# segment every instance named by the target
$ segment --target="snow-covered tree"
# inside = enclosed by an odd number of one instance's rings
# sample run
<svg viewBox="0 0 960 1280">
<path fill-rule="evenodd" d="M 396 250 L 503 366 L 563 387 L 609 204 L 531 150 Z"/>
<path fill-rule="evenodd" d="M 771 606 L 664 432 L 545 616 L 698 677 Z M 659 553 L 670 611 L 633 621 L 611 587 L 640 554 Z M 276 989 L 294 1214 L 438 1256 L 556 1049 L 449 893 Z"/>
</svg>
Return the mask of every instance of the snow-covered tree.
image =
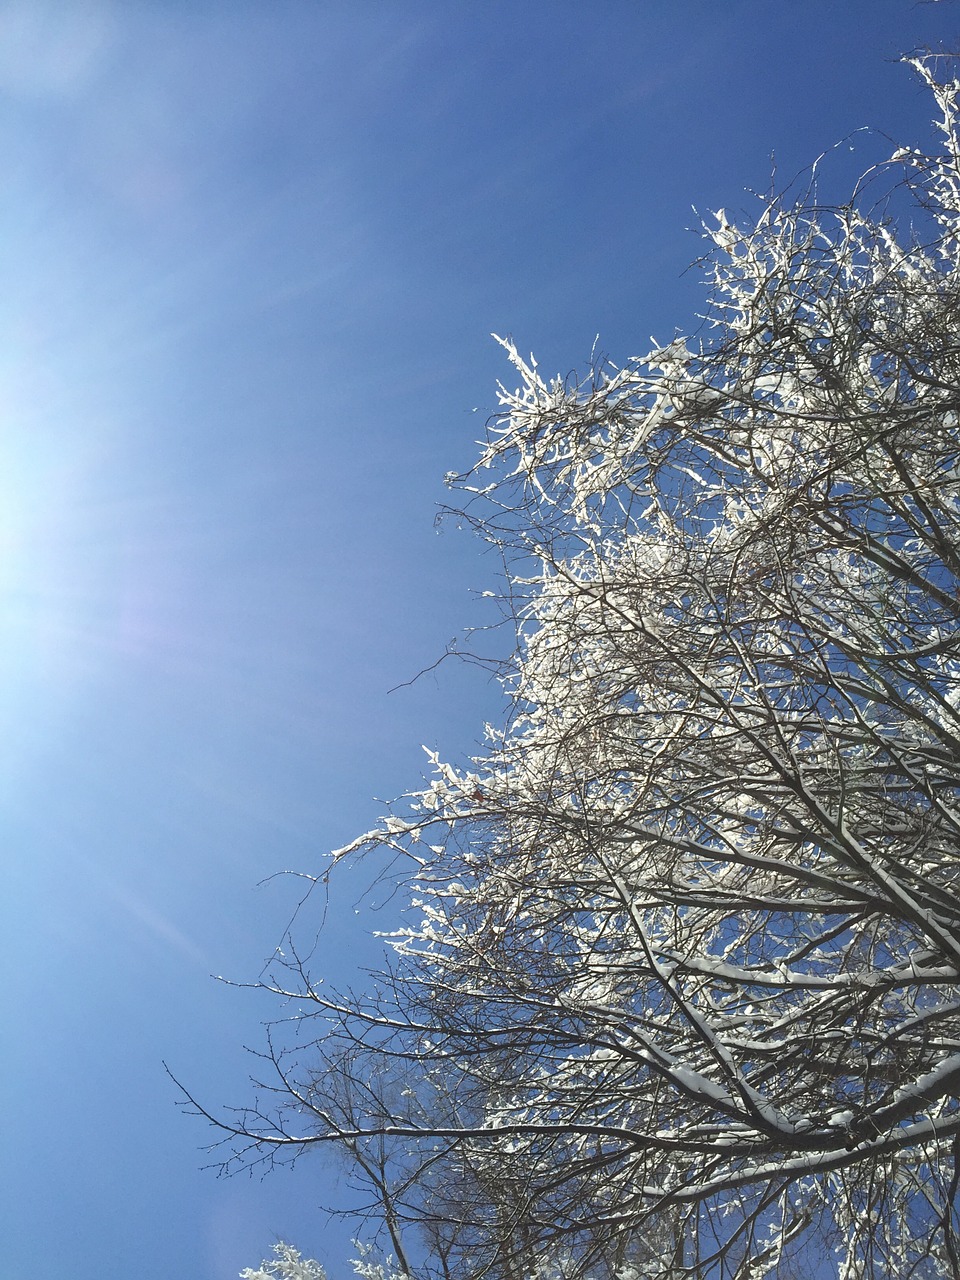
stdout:
<svg viewBox="0 0 960 1280">
<path fill-rule="evenodd" d="M 246 1268 L 239 1273 L 240 1280 L 327 1280 L 326 1273 L 322 1265 L 313 1259 L 304 1258 L 298 1249 L 284 1241 L 278 1241 L 274 1246 L 272 1258 L 263 1261 L 258 1269 Z M 359 1256 L 351 1261 L 352 1271 L 363 1280 L 402 1280 L 406 1273 L 398 1270 L 394 1258 L 384 1259 L 375 1255 L 370 1247 L 356 1242 Z"/>
<path fill-rule="evenodd" d="M 326 1280 L 326 1275 L 322 1266 L 314 1260 L 303 1258 L 298 1250 L 286 1242 L 280 1241 L 273 1247 L 274 1258 L 263 1261 L 259 1269 L 245 1268 L 240 1274 L 240 1280 Z"/>
<path fill-rule="evenodd" d="M 432 1271 L 452 1276 L 760 1277 L 802 1263 L 811 1237 L 827 1252 L 811 1275 L 960 1277 L 960 526 L 960 84 L 930 60 L 916 64 L 938 103 L 941 145 L 931 155 L 904 149 L 843 208 L 770 198 L 755 225 L 711 219 L 710 310 L 697 338 L 680 338 L 619 366 L 597 365 L 581 383 L 546 378 L 506 340 L 519 387 L 506 389 L 476 468 L 453 482 L 470 519 L 503 553 L 519 647 L 506 677 L 513 713 L 467 769 L 431 757 L 433 780 L 344 853 L 403 857 L 409 867 L 407 925 L 388 939 L 394 959 L 367 997 L 332 995 L 288 949 L 265 986 L 295 999 L 317 1023 L 303 1042 L 273 1049 L 283 1086 L 232 1128 L 264 1154 L 335 1142 L 357 1161 L 393 1234 L 409 1219 L 425 1225 Z"/>
</svg>

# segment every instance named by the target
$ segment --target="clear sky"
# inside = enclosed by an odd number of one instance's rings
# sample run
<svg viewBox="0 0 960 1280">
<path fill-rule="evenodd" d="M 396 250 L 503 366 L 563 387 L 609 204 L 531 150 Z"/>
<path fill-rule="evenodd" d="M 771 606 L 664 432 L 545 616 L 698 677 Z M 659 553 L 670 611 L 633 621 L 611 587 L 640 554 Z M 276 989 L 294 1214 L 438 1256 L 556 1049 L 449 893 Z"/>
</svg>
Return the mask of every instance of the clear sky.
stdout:
<svg viewBox="0 0 960 1280">
<path fill-rule="evenodd" d="M 906 143 L 929 142 L 930 103 L 896 56 L 919 45 L 958 45 L 960 6 L 893 0 L 223 0 L 7 0 L 0 5 L 0 904 L 4 964 L 0 993 L 0 1274 L 37 1280 L 231 1280 L 283 1235 L 345 1277 L 350 1227 L 330 1226 L 315 1205 L 343 1194 L 319 1158 L 261 1183 L 201 1173 L 207 1130 L 177 1113 L 163 1058 L 210 1104 L 241 1102 L 260 1021 L 277 1010 L 208 976 L 255 979 L 297 897 L 290 879 L 257 884 L 278 869 L 322 870 L 323 855 L 374 822 L 378 803 L 420 781 L 423 742 L 456 760 L 470 753 L 499 698 L 482 674 L 453 666 L 391 694 L 485 614 L 476 599 L 496 570 L 464 533 L 432 527 L 445 472 L 467 466 L 505 365 L 488 333 L 512 333 L 552 373 L 586 361 L 595 338 L 617 360 L 690 327 L 701 299 L 693 207 L 752 213 L 775 168 L 782 184 L 822 151 L 866 125 Z M 879 134 L 857 133 L 824 166 L 824 197 L 842 198 L 854 176 L 891 150 Z M 336 901 L 326 941 L 330 974 L 345 975 L 361 928 L 348 885 Z"/>
</svg>

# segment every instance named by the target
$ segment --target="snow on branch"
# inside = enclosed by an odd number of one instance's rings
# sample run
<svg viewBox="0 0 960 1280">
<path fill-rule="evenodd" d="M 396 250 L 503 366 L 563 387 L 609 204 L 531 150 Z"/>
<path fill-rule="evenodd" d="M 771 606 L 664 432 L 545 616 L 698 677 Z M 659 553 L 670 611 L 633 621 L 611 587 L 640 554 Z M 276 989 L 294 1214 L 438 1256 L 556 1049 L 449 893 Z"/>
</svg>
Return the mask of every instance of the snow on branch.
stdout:
<svg viewBox="0 0 960 1280">
<path fill-rule="evenodd" d="M 933 155 L 902 149 L 885 169 L 904 215 L 876 216 L 876 173 L 869 208 L 769 201 L 755 226 L 737 226 L 722 210 L 708 221 L 709 325 L 616 366 L 596 360 L 582 378 L 549 378 L 508 339 L 499 338 L 513 370 L 474 472 L 459 481 L 474 525 L 502 554 L 518 645 L 506 682 L 513 712 L 466 768 L 430 756 L 433 779 L 343 852 L 409 857 L 403 925 L 388 935 L 392 961 L 367 995 L 324 993 L 294 950 L 279 958 L 268 988 L 300 1002 L 299 1040 L 269 1052 L 279 1111 L 252 1109 L 234 1127 L 258 1152 L 335 1141 L 345 1148 L 394 1242 L 414 1222 L 426 1241 L 425 1274 L 440 1280 L 557 1275 L 603 1280 L 773 1274 L 818 1234 L 839 1241 L 838 1276 L 955 1276 L 960 1115 L 960 279 L 960 86 L 933 60 L 913 64 L 936 98 L 940 145 Z"/>
</svg>

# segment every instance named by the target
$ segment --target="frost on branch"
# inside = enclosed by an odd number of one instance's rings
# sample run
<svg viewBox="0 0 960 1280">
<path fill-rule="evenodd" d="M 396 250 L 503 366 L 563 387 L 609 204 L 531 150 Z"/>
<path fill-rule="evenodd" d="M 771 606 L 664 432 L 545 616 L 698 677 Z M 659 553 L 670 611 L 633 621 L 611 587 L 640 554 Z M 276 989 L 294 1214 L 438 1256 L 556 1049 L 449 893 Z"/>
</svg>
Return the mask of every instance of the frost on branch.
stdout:
<svg viewBox="0 0 960 1280">
<path fill-rule="evenodd" d="M 787 1263 L 845 1276 L 955 1276 L 960 1096 L 960 163 L 956 84 L 919 63 L 940 109 L 942 148 L 931 156 L 902 150 L 888 169 L 894 219 L 859 201 L 835 210 L 771 200 L 755 226 L 738 227 L 721 212 L 711 223 L 710 324 L 701 338 L 679 339 L 617 367 L 594 367 L 581 383 L 546 378 L 506 340 L 514 377 L 474 472 L 461 480 L 472 521 L 503 553 L 517 625 L 511 718 L 467 770 L 434 759 L 435 780 L 350 850 L 410 855 L 409 908 L 381 985 L 364 997 L 329 995 L 297 961 L 265 984 L 316 1013 L 308 1051 L 273 1048 L 288 1108 L 249 1114 L 238 1129 L 264 1153 L 335 1141 L 350 1155 L 395 1246 L 410 1221 L 420 1226 L 425 1275 L 660 1277 L 774 1274 Z"/>
</svg>

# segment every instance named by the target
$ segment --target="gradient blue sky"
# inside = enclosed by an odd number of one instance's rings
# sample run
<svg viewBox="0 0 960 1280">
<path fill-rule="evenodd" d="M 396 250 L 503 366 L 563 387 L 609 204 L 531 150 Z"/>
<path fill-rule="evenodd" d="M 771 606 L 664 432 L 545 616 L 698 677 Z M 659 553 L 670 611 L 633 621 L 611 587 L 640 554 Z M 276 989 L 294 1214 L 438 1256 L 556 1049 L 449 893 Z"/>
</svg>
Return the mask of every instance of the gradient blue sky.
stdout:
<svg viewBox="0 0 960 1280">
<path fill-rule="evenodd" d="M 2 885 L 0 1270 L 35 1280 L 230 1280 L 285 1236 L 345 1277 L 349 1228 L 330 1226 L 314 1206 L 341 1193 L 320 1159 L 266 1181 L 220 1180 L 200 1171 L 207 1131 L 177 1113 L 163 1058 L 210 1103 L 239 1101 L 266 1003 L 211 981 L 209 974 L 254 979 L 297 897 L 289 879 L 255 886 L 279 868 L 321 869 L 324 854 L 373 822 L 377 801 L 418 783 L 424 742 L 457 759 L 469 753 L 500 701 L 481 673 L 453 667 L 389 695 L 485 614 L 474 598 L 496 571 L 466 535 L 432 528 L 444 471 L 466 467 L 505 366 L 489 332 L 512 333 L 551 372 L 583 363 L 595 339 L 618 360 L 690 326 L 701 299 L 692 207 L 751 212 L 775 165 L 784 182 L 828 146 L 866 124 L 908 143 L 929 141 L 929 102 L 895 57 L 920 44 L 957 44 L 960 7 L 895 0 L 512 0 L 192 1 L 9 0 L 0 4 L 0 815 Z M 882 136 L 860 134 L 825 165 L 824 196 L 842 197 L 854 175 L 890 151 Z M 343 976 L 364 927 L 346 885 L 328 929 L 329 971 Z"/>
</svg>

